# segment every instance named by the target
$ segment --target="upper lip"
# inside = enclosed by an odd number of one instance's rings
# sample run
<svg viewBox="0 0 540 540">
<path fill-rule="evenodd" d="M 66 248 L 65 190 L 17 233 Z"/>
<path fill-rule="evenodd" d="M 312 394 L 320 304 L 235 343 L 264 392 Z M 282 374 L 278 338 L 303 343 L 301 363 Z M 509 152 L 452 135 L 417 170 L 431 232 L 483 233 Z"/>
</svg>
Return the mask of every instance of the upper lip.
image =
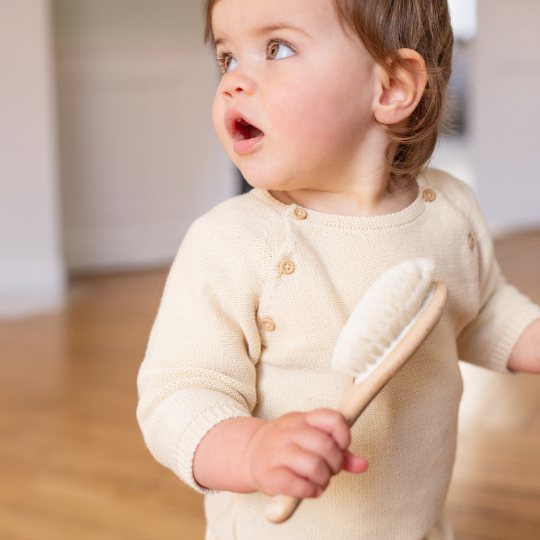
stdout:
<svg viewBox="0 0 540 540">
<path fill-rule="evenodd" d="M 248 138 L 245 134 L 253 130 L 262 132 L 259 128 L 254 125 L 245 115 L 233 107 L 225 113 L 225 126 L 230 135 L 235 139 L 241 139 Z M 249 127 L 249 130 L 241 129 L 244 126 Z"/>
</svg>

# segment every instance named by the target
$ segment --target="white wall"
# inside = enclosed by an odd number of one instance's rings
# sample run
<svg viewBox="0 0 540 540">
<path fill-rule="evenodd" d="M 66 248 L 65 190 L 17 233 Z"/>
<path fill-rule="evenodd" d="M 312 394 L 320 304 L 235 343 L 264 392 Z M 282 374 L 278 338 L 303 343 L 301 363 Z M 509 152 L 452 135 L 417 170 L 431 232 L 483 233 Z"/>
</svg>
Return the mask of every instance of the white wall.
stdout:
<svg viewBox="0 0 540 540">
<path fill-rule="evenodd" d="M 540 153 L 540 2 L 536 0 L 478 0 L 478 32 L 475 45 L 475 54 L 473 70 L 473 110 L 472 122 L 477 168 L 477 190 L 479 199 L 488 220 L 494 230 L 502 230 L 540 226 L 540 168 L 538 164 Z"/>
<path fill-rule="evenodd" d="M 48 0 L 0 0 L 0 317 L 22 315 L 56 307 L 63 299 L 65 285 L 64 268 L 60 251 L 60 233 L 58 203 L 58 186 L 56 152 L 56 128 L 54 104 L 52 56 Z"/>
<path fill-rule="evenodd" d="M 202 22 L 199 0 L 54 0 L 57 49 L 65 250 L 68 267 L 73 271 L 97 271 L 146 267 L 171 262 L 191 221 L 238 190 L 233 168 L 215 136 L 211 120 L 211 105 L 218 80 L 218 71 L 211 49 L 202 45 Z"/>
<path fill-rule="evenodd" d="M 465 40 L 471 39 L 476 35 L 477 27 L 477 22 L 476 18 L 477 10 L 477 0 L 448 0 L 449 7 L 451 15 L 453 31 L 456 39 Z"/>
</svg>

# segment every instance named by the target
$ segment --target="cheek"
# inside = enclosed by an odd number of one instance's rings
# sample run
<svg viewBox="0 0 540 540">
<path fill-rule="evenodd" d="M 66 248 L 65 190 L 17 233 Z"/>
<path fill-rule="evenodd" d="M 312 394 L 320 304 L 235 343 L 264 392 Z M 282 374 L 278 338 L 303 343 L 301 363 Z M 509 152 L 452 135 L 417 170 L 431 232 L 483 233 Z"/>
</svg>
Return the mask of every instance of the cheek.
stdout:
<svg viewBox="0 0 540 540">
<path fill-rule="evenodd" d="M 322 121 L 322 115 L 324 115 L 322 108 L 328 106 L 315 85 L 303 82 L 299 82 L 295 84 L 278 84 L 274 91 L 269 94 L 269 105 L 268 110 L 274 111 L 274 122 L 279 128 L 281 134 L 286 137 L 289 136 L 292 138 L 303 133 L 309 133 L 312 129 L 317 128 Z M 318 131 L 311 135 L 316 136 Z"/>
<path fill-rule="evenodd" d="M 224 142 L 222 138 L 224 129 L 225 129 L 223 120 L 224 116 L 223 107 L 220 100 L 217 94 L 213 102 L 212 111 L 212 117 L 214 128 L 219 138 L 222 143 Z"/>
<path fill-rule="evenodd" d="M 272 94 L 271 110 L 276 111 L 274 121 L 279 130 L 279 136 L 287 142 L 287 146 L 298 156 L 317 155 L 321 156 L 329 152 L 333 152 L 334 145 L 342 145 L 344 136 L 350 136 L 351 129 L 355 129 L 358 120 L 351 116 L 356 113 L 344 104 L 346 99 L 351 100 L 351 95 L 345 96 L 340 88 L 330 88 L 321 80 L 313 80 L 289 86 L 282 86 Z"/>
<path fill-rule="evenodd" d="M 332 140 L 337 144 L 345 137 L 349 137 L 356 131 L 363 129 L 369 119 L 370 109 L 369 96 L 359 88 L 357 82 L 343 77 L 333 79 L 313 77 L 301 79 L 294 84 L 279 85 L 269 96 L 271 101 L 269 110 L 278 111 L 274 118 L 282 136 L 288 138 L 294 146 L 296 140 L 303 149 L 309 140 L 309 147 L 313 149 L 320 147 L 327 148 Z"/>
<path fill-rule="evenodd" d="M 214 128 L 222 145 L 228 154 L 230 155 L 232 150 L 232 144 L 228 135 L 224 122 L 225 108 L 222 100 L 218 94 L 215 98 L 212 109 L 212 117 Z"/>
</svg>

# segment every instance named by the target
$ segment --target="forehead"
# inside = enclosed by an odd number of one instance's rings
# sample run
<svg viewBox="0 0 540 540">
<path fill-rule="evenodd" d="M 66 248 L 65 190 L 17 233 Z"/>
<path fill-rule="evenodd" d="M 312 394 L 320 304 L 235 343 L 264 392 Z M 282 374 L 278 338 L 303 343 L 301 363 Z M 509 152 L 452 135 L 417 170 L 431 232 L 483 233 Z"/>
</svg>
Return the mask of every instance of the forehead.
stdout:
<svg viewBox="0 0 540 540">
<path fill-rule="evenodd" d="M 334 5 L 333 0 L 218 0 L 213 7 L 211 16 L 212 30 L 216 40 L 225 38 L 231 34 L 238 33 L 244 34 L 255 33 L 262 28 L 287 27 L 297 28 L 307 33 L 332 32 L 336 30 L 336 25 L 340 27 Z"/>
</svg>

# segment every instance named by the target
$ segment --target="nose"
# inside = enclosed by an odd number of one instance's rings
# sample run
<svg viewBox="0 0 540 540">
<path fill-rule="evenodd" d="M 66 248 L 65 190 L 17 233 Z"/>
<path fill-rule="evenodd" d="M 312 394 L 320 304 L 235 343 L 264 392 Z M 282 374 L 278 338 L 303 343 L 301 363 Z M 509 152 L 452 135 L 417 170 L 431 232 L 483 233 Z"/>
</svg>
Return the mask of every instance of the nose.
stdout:
<svg viewBox="0 0 540 540">
<path fill-rule="evenodd" d="M 229 73 L 225 74 L 222 80 L 222 94 L 225 99 L 229 100 L 243 93 L 247 95 L 251 95 L 255 92 L 256 86 L 254 78 L 250 76 L 239 66 Z"/>
</svg>

